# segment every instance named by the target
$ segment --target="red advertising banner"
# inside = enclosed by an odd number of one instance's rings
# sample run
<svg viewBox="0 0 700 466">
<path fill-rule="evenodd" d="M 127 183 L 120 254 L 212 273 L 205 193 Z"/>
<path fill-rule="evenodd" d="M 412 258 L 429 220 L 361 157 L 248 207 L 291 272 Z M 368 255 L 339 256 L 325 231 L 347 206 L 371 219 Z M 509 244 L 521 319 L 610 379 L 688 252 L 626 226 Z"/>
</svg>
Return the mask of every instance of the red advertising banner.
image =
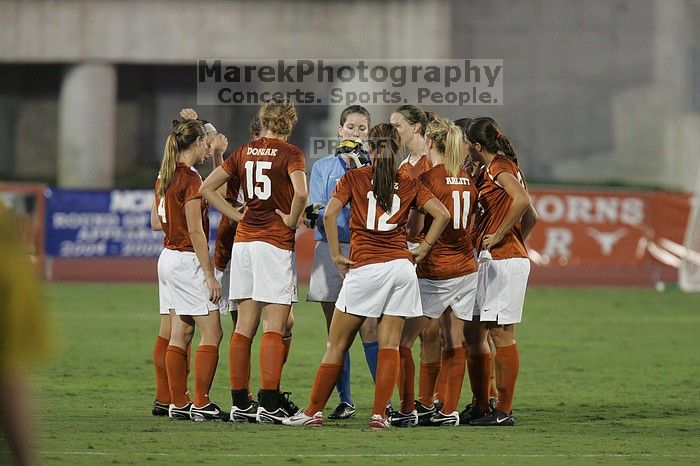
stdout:
<svg viewBox="0 0 700 466">
<path fill-rule="evenodd" d="M 667 281 L 677 281 L 677 269 L 683 249 L 682 245 L 690 208 L 689 195 L 655 192 L 605 190 L 533 189 L 531 193 L 540 221 L 527 241 L 532 262 L 531 283 L 554 285 L 607 285 L 648 286 Z"/>
</svg>

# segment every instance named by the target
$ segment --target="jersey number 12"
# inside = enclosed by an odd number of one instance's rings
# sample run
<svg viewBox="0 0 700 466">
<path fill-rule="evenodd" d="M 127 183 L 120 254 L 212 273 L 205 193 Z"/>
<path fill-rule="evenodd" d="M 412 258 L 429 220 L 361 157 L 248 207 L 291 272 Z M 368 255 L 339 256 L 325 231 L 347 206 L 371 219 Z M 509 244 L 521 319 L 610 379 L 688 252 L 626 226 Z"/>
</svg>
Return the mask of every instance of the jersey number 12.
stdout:
<svg viewBox="0 0 700 466">
<path fill-rule="evenodd" d="M 395 193 L 393 196 L 391 212 L 386 212 L 379 217 L 378 223 L 375 227 L 376 219 L 377 201 L 372 190 L 367 193 L 368 201 L 368 213 L 367 217 L 366 228 L 371 230 L 386 231 L 392 231 L 399 225 L 388 223 L 388 220 L 399 211 L 401 202 L 399 197 Z"/>
</svg>

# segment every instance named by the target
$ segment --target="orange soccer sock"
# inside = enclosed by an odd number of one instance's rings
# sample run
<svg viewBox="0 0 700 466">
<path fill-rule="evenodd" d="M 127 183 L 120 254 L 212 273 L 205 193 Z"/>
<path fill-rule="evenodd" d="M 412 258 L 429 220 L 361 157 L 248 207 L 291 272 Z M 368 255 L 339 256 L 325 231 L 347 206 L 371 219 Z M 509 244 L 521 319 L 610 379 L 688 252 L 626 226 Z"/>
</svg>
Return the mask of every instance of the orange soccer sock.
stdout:
<svg viewBox="0 0 700 466">
<path fill-rule="evenodd" d="M 442 354 L 443 362 L 441 371 L 446 373 L 445 378 L 446 380 L 442 411 L 445 414 L 449 414 L 455 411 L 459 400 L 463 383 L 465 371 L 465 350 L 461 347 L 444 350 Z"/>
<path fill-rule="evenodd" d="M 411 413 L 415 408 L 415 393 L 414 389 L 415 373 L 415 365 L 411 348 L 399 346 L 399 355 L 400 359 L 398 379 L 398 390 L 401 403 L 400 409 L 402 413 Z"/>
<path fill-rule="evenodd" d="M 323 410 L 336 384 L 338 378 L 343 368 L 343 364 L 328 364 L 322 363 L 317 370 L 312 389 L 309 406 L 305 410 L 306 414 L 311 415 Z"/>
<path fill-rule="evenodd" d="M 231 337 L 229 350 L 230 368 L 230 386 L 232 390 L 249 389 L 251 348 L 251 339 L 239 333 L 234 332 Z"/>
<path fill-rule="evenodd" d="M 184 407 L 189 401 L 187 394 L 186 350 L 173 345 L 169 345 L 166 352 L 165 362 L 167 370 L 168 383 L 170 390 L 170 397 L 171 403 L 178 407 Z"/>
<path fill-rule="evenodd" d="M 473 397 L 472 403 L 475 409 L 485 413 L 489 408 L 488 403 L 491 378 L 493 371 L 493 361 L 490 353 L 478 354 L 468 355 L 467 364 L 471 389 Z"/>
<path fill-rule="evenodd" d="M 496 378 L 498 393 L 498 401 L 496 409 L 509 414 L 512 410 L 512 405 L 519 368 L 519 351 L 517 343 L 511 345 L 497 348 L 496 361 Z"/>
<path fill-rule="evenodd" d="M 264 332 L 260 347 L 260 381 L 262 390 L 277 390 L 280 384 L 281 375 L 285 350 L 282 335 L 276 332 Z"/>
<path fill-rule="evenodd" d="M 441 366 L 440 362 L 436 362 L 432 363 L 421 363 L 420 367 L 419 384 L 419 401 L 425 406 L 430 408 L 433 404 L 433 396 L 435 392 L 435 388 L 436 382 Z"/>
<path fill-rule="evenodd" d="M 161 403 L 166 404 L 170 404 L 170 394 L 166 366 L 166 354 L 169 344 L 169 340 L 157 335 L 157 337 L 153 352 L 153 357 L 156 379 L 156 400 Z"/>
<path fill-rule="evenodd" d="M 199 407 L 203 407 L 210 403 L 209 397 L 209 393 L 215 374 L 219 357 L 218 346 L 213 345 L 200 345 L 197 349 L 195 355 L 195 406 Z"/>
<path fill-rule="evenodd" d="M 372 413 L 384 416 L 386 407 L 392 395 L 395 386 L 397 382 L 400 362 L 399 350 L 391 348 L 380 348 L 378 352 L 378 359 L 376 376 L 374 404 Z"/>
<path fill-rule="evenodd" d="M 441 360 L 441 368 L 438 374 L 436 381 L 435 389 L 434 400 L 438 400 L 444 402 L 447 382 L 447 375 L 444 369 L 445 362 Z"/>
<path fill-rule="evenodd" d="M 292 334 L 283 337 L 282 341 L 284 346 L 283 363 L 282 361 L 283 369 L 288 359 L 289 354 L 292 341 Z M 280 391 L 280 387 L 278 385 L 277 390 Z"/>
<path fill-rule="evenodd" d="M 186 371 L 188 378 L 191 370 L 191 350 L 192 346 L 191 341 L 190 341 L 187 346 L 186 351 L 187 354 L 186 359 Z"/>
</svg>

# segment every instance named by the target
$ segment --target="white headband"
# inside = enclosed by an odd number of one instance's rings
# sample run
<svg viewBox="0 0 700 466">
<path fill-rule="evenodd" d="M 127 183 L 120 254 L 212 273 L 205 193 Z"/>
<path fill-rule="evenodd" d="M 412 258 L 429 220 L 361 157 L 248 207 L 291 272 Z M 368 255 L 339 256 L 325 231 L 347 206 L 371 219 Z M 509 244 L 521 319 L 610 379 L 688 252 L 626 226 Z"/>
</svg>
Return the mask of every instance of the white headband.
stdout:
<svg viewBox="0 0 700 466">
<path fill-rule="evenodd" d="M 217 132 L 216 128 L 210 123 L 205 123 L 204 125 L 205 133 L 208 134 Z"/>
</svg>

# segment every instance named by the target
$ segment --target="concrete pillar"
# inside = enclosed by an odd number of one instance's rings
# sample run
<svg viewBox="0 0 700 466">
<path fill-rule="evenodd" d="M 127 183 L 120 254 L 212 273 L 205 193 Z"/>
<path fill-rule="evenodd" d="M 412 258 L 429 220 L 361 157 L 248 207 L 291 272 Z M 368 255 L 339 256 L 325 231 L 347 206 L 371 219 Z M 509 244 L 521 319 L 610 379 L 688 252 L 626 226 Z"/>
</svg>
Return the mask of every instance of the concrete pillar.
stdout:
<svg viewBox="0 0 700 466">
<path fill-rule="evenodd" d="M 64 77 L 59 98 L 58 165 L 58 186 L 65 188 L 112 188 L 114 179 L 114 163 L 116 144 L 116 112 L 117 76 L 115 67 L 107 64 L 78 64 L 69 69 Z"/>
</svg>

